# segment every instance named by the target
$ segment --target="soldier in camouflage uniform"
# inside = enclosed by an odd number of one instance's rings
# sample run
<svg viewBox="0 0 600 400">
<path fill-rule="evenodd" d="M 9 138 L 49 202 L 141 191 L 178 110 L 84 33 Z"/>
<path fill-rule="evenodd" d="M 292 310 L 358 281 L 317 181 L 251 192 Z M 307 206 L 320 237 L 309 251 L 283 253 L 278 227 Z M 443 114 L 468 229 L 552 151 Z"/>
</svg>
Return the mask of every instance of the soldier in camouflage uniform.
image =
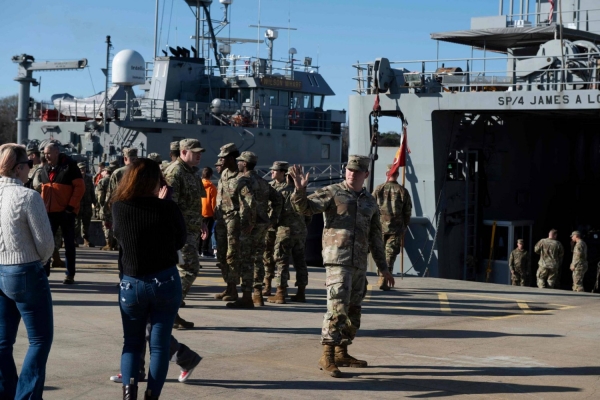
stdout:
<svg viewBox="0 0 600 400">
<path fill-rule="evenodd" d="M 110 203 L 110 200 L 116 191 L 117 187 L 123 176 L 126 170 L 127 166 L 133 162 L 138 159 L 138 152 L 136 148 L 124 148 L 122 151 L 124 157 L 123 160 L 125 165 L 121 167 L 114 170 L 111 176 L 108 187 L 108 194 L 107 192 L 108 203 Z"/>
<path fill-rule="evenodd" d="M 164 175 L 168 185 L 173 188 L 172 200 L 177 203 L 186 221 L 186 226 L 188 235 L 186 243 L 181 250 L 182 257 L 185 264 L 177 265 L 182 283 L 183 301 L 191 288 L 201 268 L 199 258 L 198 249 L 199 239 L 205 229 L 203 225 L 201 198 L 207 196 L 197 167 L 201 159 L 201 153 L 205 151 L 197 139 L 185 139 L 179 142 L 180 150 L 180 157 L 165 169 Z M 192 328 L 194 324 L 183 319 L 178 314 L 175 320 L 174 329 L 187 329 Z"/>
<path fill-rule="evenodd" d="M 578 292 L 584 292 L 583 281 L 584 276 L 588 268 L 587 249 L 587 245 L 581 238 L 581 234 L 579 231 L 575 231 L 571 234 L 571 238 L 575 245 L 573 249 L 573 258 L 570 267 L 573 277 L 573 283 L 572 290 Z"/>
<path fill-rule="evenodd" d="M 523 239 L 517 239 L 517 248 L 511 252 L 509 259 L 509 267 L 511 274 L 511 281 L 513 286 L 529 286 L 530 264 L 530 257 L 528 253 L 524 248 L 524 243 Z"/>
<path fill-rule="evenodd" d="M 535 253 L 540 255 L 539 267 L 536 275 L 537 277 L 537 284 L 539 288 L 544 288 L 547 280 L 548 288 L 554 288 L 558 272 L 562 262 L 564 251 L 562 244 L 557 239 L 557 231 L 552 228 L 547 239 L 542 239 L 535 245 L 534 249 Z"/>
<path fill-rule="evenodd" d="M 110 250 L 116 248 L 116 241 L 112 232 L 112 216 L 109 203 L 108 202 L 108 189 L 111 175 L 116 167 L 112 163 L 103 170 L 104 177 L 100 179 L 96 187 L 95 191 L 99 212 L 99 218 L 102 222 L 102 226 L 106 242 L 105 246 L 100 249 L 103 250 Z"/>
<path fill-rule="evenodd" d="M 251 271 L 244 276 L 246 280 L 243 284 L 243 298 L 239 299 L 236 287 L 242 274 L 241 268 L 242 246 L 248 249 L 247 245 L 251 240 L 250 235 L 256 220 L 256 206 L 251 190 L 251 182 L 249 178 L 245 177 L 238 171 L 236 159 L 240 154 L 235 144 L 230 143 L 221 147 L 218 157 L 223 160 L 223 170 L 218 184 L 216 205 L 217 215 L 222 218 L 226 231 L 226 236 L 221 230 L 217 230 L 217 243 L 218 253 L 225 253 L 226 266 L 222 267 L 226 269 L 227 289 L 214 297 L 226 301 L 234 301 L 227 304 L 228 307 L 237 308 L 253 308 L 252 291 L 254 280 Z"/>
<path fill-rule="evenodd" d="M 305 244 L 307 233 L 306 217 L 297 213 L 291 202 L 291 196 L 294 190 L 294 183 L 286 174 L 290 165 L 284 161 L 276 161 L 270 169 L 272 177 L 271 185 L 282 197 L 284 203 L 274 237 L 274 263 L 277 268 L 274 281 L 277 288 L 276 295 L 268 297 L 267 302 L 281 304 L 286 304 L 286 293 L 290 277 L 289 268 L 289 260 L 291 255 L 296 273 L 296 285 L 298 290 L 296 295 L 291 296 L 291 301 L 305 302 L 305 289 L 308 283 L 308 272 L 305 257 Z"/>
<path fill-rule="evenodd" d="M 76 217 L 75 226 L 76 240 L 82 235 L 85 247 L 94 247 L 94 244 L 89 242 L 89 228 L 93 213 L 92 206 L 97 206 L 97 203 L 94 191 L 94 184 L 91 175 L 87 174 L 87 164 L 83 162 L 78 163 L 85 185 L 85 191 L 80 204 L 80 211 Z"/>
<path fill-rule="evenodd" d="M 376 187 L 373 193 L 379 207 L 386 257 L 386 261 L 389 267 L 389 271 L 393 274 L 393 269 L 397 255 L 400 253 L 401 242 L 408 225 L 409 225 L 412 211 L 412 202 L 410 194 L 402 185 L 397 182 L 399 174 L 397 170 L 393 175 L 388 176 L 388 181 Z M 380 274 L 377 286 L 384 291 L 390 290 L 389 286 Z M 388 171 L 392 169 L 392 165 L 388 165 Z"/>
<path fill-rule="evenodd" d="M 344 182 L 328 186 L 307 197 L 308 174 L 303 175 L 299 166 L 295 166 L 289 171 L 295 183 L 295 189 L 291 200 L 297 211 L 305 215 L 324 213 L 325 225 L 323 231 L 323 259 L 326 270 L 327 308 L 322 327 L 321 342 L 324 349 L 318 366 L 332 377 L 340 377 L 338 366 L 367 367 L 367 361 L 358 360 L 348 354 L 347 347 L 355 337 L 361 323 L 361 305 L 366 289 L 366 280 L 367 258 L 370 251 L 378 269 L 392 287 L 395 283 L 386 263 L 379 212 L 375 198 L 362 187 L 369 174 L 370 157 L 351 155 L 347 164 Z"/>
<path fill-rule="evenodd" d="M 243 176 L 249 179 L 251 183 L 251 189 L 256 205 L 256 220 L 250 237 L 251 241 L 246 242 L 247 247 L 242 247 L 242 281 L 245 282 L 249 279 L 251 273 L 254 280 L 252 300 L 255 306 L 264 306 L 262 294 L 262 286 L 264 278 L 264 271 L 263 256 L 265 249 L 265 242 L 267 231 L 270 226 L 276 226 L 282 206 L 282 199 L 278 192 L 265 180 L 257 174 L 254 169 L 258 159 L 254 152 L 244 151 L 240 156 L 235 159 L 238 161 L 238 169 Z M 272 210 L 269 214 L 269 208 Z M 248 289 L 243 288 L 245 292 Z"/>
<path fill-rule="evenodd" d="M 217 259 L 217 266 L 221 271 L 224 282 L 227 283 L 227 271 L 228 271 L 226 259 L 227 237 L 227 231 L 226 226 L 222 217 L 219 213 L 217 209 L 215 209 L 214 216 L 215 220 L 214 231 L 214 238 L 217 245 L 217 251 L 216 255 Z M 221 175 L 223 168 L 223 159 L 219 158 L 217 162 L 214 164 L 217 174 Z M 215 298 L 222 300 L 221 294 L 217 294 Z"/>
<path fill-rule="evenodd" d="M 161 157 L 159 153 L 154 152 L 149 154 L 147 158 L 152 160 L 159 164 L 159 166 L 162 162 Z"/>
<path fill-rule="evenodd" d="M 39 149 L 37 145 L 31 146 L 28 145 L 27 149 L 27 153 L 28 159 L 33 161 L 33 168 L 30 169 L 28 176 L 28 181 L 23 185 L 29 188 L 34 189 L 33 184 L 34 176 L 39 175 L 40 172 L 43 166 L 41 162 L 41 154 Z M 39 182 L 40 188 L 35 190 L 39 192 L 41 191 L 41 182 Z"/>
</svg>

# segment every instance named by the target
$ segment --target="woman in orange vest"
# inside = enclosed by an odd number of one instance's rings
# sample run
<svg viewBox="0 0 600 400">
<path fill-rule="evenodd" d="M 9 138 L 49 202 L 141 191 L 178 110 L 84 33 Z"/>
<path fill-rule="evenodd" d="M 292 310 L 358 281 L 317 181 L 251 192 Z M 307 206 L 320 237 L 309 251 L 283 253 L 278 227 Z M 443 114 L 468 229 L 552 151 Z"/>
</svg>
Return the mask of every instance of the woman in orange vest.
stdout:
<svg viewBox="0 0 600 400">
<path fill-rule="evenodd" d="M 216 205 L 217 189 L 210 179 L 213 174 L 213 170 L 209 167 L 205 167 L 202 172 L 202 179 L 207 196 L 202 199 L 202 213 L 204 221 L 207 226 L 208 235 L 205 240 L 200 239 L 200 254 L 204 257 L 213 258 L 215 257 L 211 247 L 211 238 L 213 227 L 215 221 L 214 216 L 214 212 Z"/>
</svg>

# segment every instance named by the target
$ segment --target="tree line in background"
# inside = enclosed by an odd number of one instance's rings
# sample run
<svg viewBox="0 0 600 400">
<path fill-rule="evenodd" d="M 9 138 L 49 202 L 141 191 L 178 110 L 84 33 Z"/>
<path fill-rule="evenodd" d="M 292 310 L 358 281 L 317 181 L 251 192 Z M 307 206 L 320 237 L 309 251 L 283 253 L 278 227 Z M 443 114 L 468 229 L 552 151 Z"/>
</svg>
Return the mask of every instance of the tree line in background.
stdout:
<svg viewBox="0 0 600 400">
<path fill-rule="evenodd" d="M 1 98 L 0 99 L 0 144 L 16 142 L 17 138 L 17 122 L 16 122 L 18 106 L 18 96 L 17 94 Z"/>
</svg>

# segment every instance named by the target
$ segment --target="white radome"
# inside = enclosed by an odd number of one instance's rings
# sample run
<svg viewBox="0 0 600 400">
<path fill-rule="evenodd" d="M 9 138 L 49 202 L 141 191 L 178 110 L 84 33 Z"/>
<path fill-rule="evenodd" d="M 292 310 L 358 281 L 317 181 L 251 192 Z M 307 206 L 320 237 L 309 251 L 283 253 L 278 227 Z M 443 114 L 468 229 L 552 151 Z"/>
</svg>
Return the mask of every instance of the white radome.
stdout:
<svg viewBox="0 0 600 400">
<path fill-rule="evenodd" d="M 145 77 L 146 71 L 145 62 L 142 56 L 134 50 L 127 49 L 121 51 L 115 55 L 112 64 L 112 80 L 113 84 L 128 86 L 132 86 L 146 83 L 145 82 Z"/>
</svg>

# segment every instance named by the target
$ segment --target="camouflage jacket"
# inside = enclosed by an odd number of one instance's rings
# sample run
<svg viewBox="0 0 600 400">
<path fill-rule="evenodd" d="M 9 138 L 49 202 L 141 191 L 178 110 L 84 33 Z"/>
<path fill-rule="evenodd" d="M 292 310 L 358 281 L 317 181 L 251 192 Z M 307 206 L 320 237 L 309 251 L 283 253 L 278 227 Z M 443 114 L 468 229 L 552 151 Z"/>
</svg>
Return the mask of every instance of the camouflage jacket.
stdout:
<svg viewBox="0 0 600 400">
<path fill-rule="evenodd" d="M 396 182 L 386 182 L 376 187 L 373 193 L 379 207 L 381 216 L 380 216 L 383 234 L 401 234 L 409 223 L 412 211 L 412 201 L 409 193 L 403 186 Z"/>
<path fill-rule="evenodd" d="M 201 198 L 206 197 L 206 192 L 201 178 L 198 174 L 198 168 L 188 166 L 182 159 L 178 159 L 163 171 L 167 184 L 173 188 L 172 199 L 179 207 L 186 221 L 186 227 L 189 232 L 201 232 L 203 220 L 202 213 L 202 202 Z"/>
<path fill-rule="evenodd" d="M 94 191 L 95 191 L 93 181 L 91 175 L 85 174 L 83 178 L 85 185 L 85 191 L 80 204 L 80 207 L 87 207 L 91 208 L 91 206 L 97 204 L 96 197 Z"/>
<path fill-rule="evenodd" d="M 564 254 L 564 249 L 562 245 L 559 241 L 549 238 L 545 238 L 540 240 L 535 246 L 534 251 L 541 256 L 540 257 L 539 266 L 547 268 L 559 268 L 562 263 L 562 261 Z"/>
<path fill-rule="evenodd" d="M 124 166 L 117 169 L 111 173 L 109 182 L 107 190 L 107 201 L 110 202 L 110 200 L 115 193 L 119 183 L 125 173 L 127 166 Z"/>
<path fill-rule="evenodd" d="M 111 221 L 111 214 L 110 207 L 108 203 L 108 190 L 110 179 L 110 175 L 101 179 L 98 183 L 95 190 L 96 197 L 98 202 L 99 212 L 99 218 L 104 221 Z"/>
<path fill-rule="evenodd" d="M 256 224 L 268 224 L 272 226 L 276 226 L 281 213 L 283 201 L 280 195 L 266 180 L 259 176 L 257 172 L 253 170 L 247 172 L 242 175 L 250 179 L 251 185 L 251 189 L 256 205 Z"/>
<path fill-rule="evenodd" d="M 509 260 L 509 267 L 512 272 L 516 269 L 523 271 L 529 270 L 530 264 L 530 258 L 528 252 L 525 250 L 516 249 L 511 252 Z"/>
<path fill-rule="evenodd" d="M 40 174 L 43 168 L 42 164 L 38 164 L 31 169 L 28 176 L 29 180 L 28 179 L 27 187 L 28 187 L 35 190 L 40 193 L 41 193 L 41 191 L 42 183 Z"/>
<path fill-rule="evenodd" d="M 284 227 L 289 228 L 291 236 L 306 235 L 307 231 L 306 216 L 300 214 L 295 210 L 291 201 L 291 196 L 295 189 L 293 185 L 288 185 L 286 181 L 279 183 L 275 180 L 271 180 L 270 184 L 282 197 L 283 201 L 283 205 L 278 223 L 278 227 Z"/>
<path fill-rule="evenodd" d="M 234 219 L 239 219 L 242 226 L 254 226 L 256 222 L 256 202 L 251 190 L 251 182 L 249 178 L 245 177 L 237 171 L 231 171 L 228 169 L 224 169 L 221 174 L 218 185 L 216 207 L 218 218 L 222 218 L 226 221 Z"/>
<path fill-rule="evenodd" d="M 305 215 L 312 215 L 318 213 L 324 213 L 323 244 L 322 256 L 325 265 L 352 266 L 363 270 L 367 270 L 367 258 L 369 250 L 380 272 L 388 271 L 384 249 L 379 211 L 375 198 L 364 189 L 357 195 L 344 181 L 318 190 L 307 198 L 306 189 L 295 190 L 291 200 L 296 210 Z"/>
<path fill-rule="evenodd" d="M 571 265 L 576 268 L 579 267 L 587 267 L 588 263 L 587 256 L 587 247 L 586 243 L 582 240 L 575 244 L 573 251 L 573 257 Z"/>
</svg>

